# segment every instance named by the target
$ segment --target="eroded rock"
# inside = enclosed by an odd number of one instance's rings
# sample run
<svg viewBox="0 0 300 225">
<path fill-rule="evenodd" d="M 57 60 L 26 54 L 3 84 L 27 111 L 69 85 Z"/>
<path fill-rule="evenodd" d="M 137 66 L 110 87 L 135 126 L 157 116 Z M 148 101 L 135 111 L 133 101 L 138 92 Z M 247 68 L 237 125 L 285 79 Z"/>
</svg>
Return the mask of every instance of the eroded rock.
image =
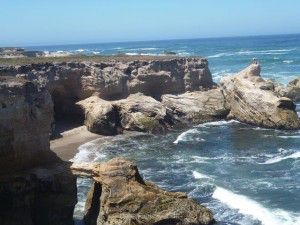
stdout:
<svg viewBox="0 0 300 225">
<path fill-rule="evenodd" d="M 171 114 L 175 121 L 179 122 L 183 124 L 196 123 L 200 123 L 217 120 L 224 119 L 227 115 L 229 111 L 226 105 L 225 98 L 221 90 L 219 88 L 206 91 L 189 92 L 179 95 L 162 95 L 162 104 L 169 109 Z"/>
<path fill-rule="evenodd" d="M 266 82 L 260 75 L 260 64 L 254 63 L 244 70 L 233 76 L 226 77 L 222 78 L 220 83 L 227 102 L 230 108 L 230 112 L 228 118 L 233 118 L 243 122 L 264 127 L 283 129 L 298 129 L 300 125 L 298 117 L 295 109 L 295 105 L 291 99 L 287 98 L 281 98 L 277 96 L 269 82 Z"/>
<path fill-rule="evenodd" d="M 188 198 L 186 194 L 178 192 L 168 192 L 161 189 L 149 182 L 143 180 L 138 171 L 137 167 L 134 163 L 121 158 L 115 158 L 105 163 L 99 164 L 72 164 L 72 171 L 77 174 L 90 174 L 96 182 L 90 191 L 86 206 L 86 214 L 85 219 L 86 225 L 100 225 L 116 224 L 121 225 L 126 224 L 147 225 L 162 224 L 175 225 L 179 224 L 186 225 L 202 225 L 213 224 L 214 220 L 211 211 L 192 200 Z"/>
</svg>

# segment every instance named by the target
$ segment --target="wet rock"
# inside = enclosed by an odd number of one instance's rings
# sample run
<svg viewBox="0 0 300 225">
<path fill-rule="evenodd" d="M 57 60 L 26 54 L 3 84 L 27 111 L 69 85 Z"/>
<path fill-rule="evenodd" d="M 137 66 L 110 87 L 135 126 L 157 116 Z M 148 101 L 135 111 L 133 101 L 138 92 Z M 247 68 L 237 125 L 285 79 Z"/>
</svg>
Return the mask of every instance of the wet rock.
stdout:
<svg viewBox="0 0 300 225">
<path fill-rule="evenodd" d="M 236 119 L 242 122 L 264 127 L 282 129 L 298 129 L 300 126 L 299 120 L 295 109 L 295 105 L 291 99 L 285 98 L 280 98 L 272 88 L 265 88 L 270 86 L 269 82 L 266 82 L 260 75 L 260 64 L 254 63 L 244 70 L 233 76 L 226 77 L 222 78 L 220 84 L 223 90 L 224 95 L 230 110 L 228 118 Z"/>
<path fill-rule="evenodd" d="M 183 225 L 204 225 L 213 224 L 214 220 L 211 211 L 197 203 L 193 200 L 188 198 L 186 194 L 178 192 L 168 192 L 161 189 L 152 183 L 143 180 L 138 171 L 137 167 L 134 163 L 121 158 L 115 158 L 105 163 L 99 164 L 72 164 L 72 171 L 77 174 L 87 174 L 92 176 L 95 181 L 94 185 L 90 191 L 86 206 L 86 214 L 85 219 L 86 225 L 97 225 L 113 224 L 124 225 L 122 224 L 151 225 L 163 224 L 174 225 L 180 224 Z"/>
</svg>

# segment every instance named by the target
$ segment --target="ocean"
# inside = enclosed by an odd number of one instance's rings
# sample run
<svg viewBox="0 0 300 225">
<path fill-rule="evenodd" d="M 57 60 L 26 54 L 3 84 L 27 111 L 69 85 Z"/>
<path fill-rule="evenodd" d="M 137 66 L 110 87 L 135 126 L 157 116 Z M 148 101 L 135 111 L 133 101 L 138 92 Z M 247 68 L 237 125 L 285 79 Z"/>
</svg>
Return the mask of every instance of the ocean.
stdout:
<svg viewBox="0 0 300 225">
<path fill-rule="evenodd" d="M 174 131 L 166 135 L 135 134 L 128 136 L 118 136 L 111 138 L 102 138 L 80 145 L 78 154 L 74 157 L 73 162 L 102 162 L 117 156 L 122 156 L 136 162 L 143 177 L 170 191 L 181 191 L 187 194 L 212 210 L 219 225 L 293 225 L 300 224 L 300 131 L 285 131 L 255 127 L 232 120 L 201 124 L 182 130 Z M 253 58 L 257 58 L 262 66 L 262 77 L 286 84 L 300 74 L 300 35 L 273 36 L 180 40 L 141 42 L 72 45 L 28 47 L 29 50 L 39 50 L 51 52 L 78 53 L 93 55 L 110 55 L 115 54 L 138 55 L 161 55 L 168 51 L 174 52 L 181 56 L 202 56 L 208 58 L 214 81 L 218 82 L 222 76 L 226 76 L 237 72 L 247 66 Z M 91 184 L 91 180 L 78 177 L 78 203 L 74 214 L 77 224 L 82 224 L 82 218 L 86 194 Z M 300 103 L 297 107 L 299 115 Z"/>
<path fill-rule="evenodd" d="M 253 58 L 257 58 L 262 65 L 262 74 L 264 78 L 272 79 L 285 84 L 300 75 L 300 34 L 298 35 L 286 35 L 268 36 L 246 37 L 224 38 L 193 39 L 187 40 L 178 40 L 156 41 L 119 43 L 87 44 L 65 45 L 49 46 L 25 47 L 26 49 L 44 51 L 48 53 L 69 54 L 107 55 L 123 54 L 128 55 L 163 55 L 167 52 L 173 52 L 180 56 L 201 56 L 206 57 L 209 61 L 214 80 L 218 82 L 221 77 L 237 72 L 247 66 Z"/>
</svg>

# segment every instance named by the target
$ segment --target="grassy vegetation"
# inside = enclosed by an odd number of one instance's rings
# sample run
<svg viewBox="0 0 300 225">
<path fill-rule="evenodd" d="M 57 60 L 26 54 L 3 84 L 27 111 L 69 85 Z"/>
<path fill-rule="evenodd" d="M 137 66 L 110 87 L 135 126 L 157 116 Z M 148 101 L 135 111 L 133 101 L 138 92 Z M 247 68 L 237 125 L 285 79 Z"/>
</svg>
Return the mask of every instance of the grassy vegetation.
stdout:
<svg viewBox="0 0 300 225">
<path fill-rule="evenodd" d="M 137 60 L 143 60 L 170 59 L 178 57 L 179 56 L 128 56 L 124 55 L 104 56 L 96 55 L 98 56 L 76 55 L 69 55 L 71 56 L 55 57 L 33 57 L 11 58 L 0 58 L 0 65 L 23 65 L 37 63 L 43 63 L 64 62 L 68 62 L 72 61 L 77 62 L 89 61 L 96 62 L 105 62 L 114 60 L 124 62 L 132 61 Z"/>
</svg>

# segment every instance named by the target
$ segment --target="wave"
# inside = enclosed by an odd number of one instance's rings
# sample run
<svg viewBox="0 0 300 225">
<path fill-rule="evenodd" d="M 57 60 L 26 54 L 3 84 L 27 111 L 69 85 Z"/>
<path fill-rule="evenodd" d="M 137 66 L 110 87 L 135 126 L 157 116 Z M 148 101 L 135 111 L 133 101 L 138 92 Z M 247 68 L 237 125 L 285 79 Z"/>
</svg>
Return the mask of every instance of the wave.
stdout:
<svg viewBox="0 0 300 225">
<path fill-rule="evenodd" d="M 294 60 L 284 60 L 283 63 L 290 64 L 294 62 Z"/>
<path fill-rule="evenodd" d="M 202 174 L 196 171 L 193 171 L 193 175 L 195 179 L 210 179 L 210 177 L 204 174 Z"/>
<path fill-rule="evenodd" d="M 295 152 L 295 153 L 285 156 L 279 156 L 269 159 L 263 163 L 259 163 L 262 164 L 272 164 L 280 162 L 284 160 L 291 159 L 296 159 L 300 158 L 300 152 Z"/>
<path fill-rule="evenodd" d="M 251 55 L 280 55 L 287 54 L 288 52 L 296 50 L 295 48 L 293 49 L 284 49 L 266 50 L 243 50 L 236 52 L 228 52 L 220 53 L 213 55 L 207 56 L 207 58 L 217 58 L 231 56 Z"/>
<path fill-rule="evenodd" d="M 300 138 L 300 135 L 291 135 L 293 136 L 285 135 L 276 136 L 279 137 L 277 138 L 288 139 L 296 139 Z"/>
<path fill-rule="evenodd" d="M 187 141 L 187 138 L 186 137 L 191 134 L 197 134 L 202 133 L 199 130 L 195 129 L 191 129 L 189 130 L 184 132 L 180 134 L 177 138 L 173 143 L 175 144 L 179 144 L 177 143 Z M 199 139 L 199 141 L 206 141 L 203 139 Z"/>
<path fill-rule="evenodd" d="M 100 153 L 98 150 L 98 144 L 96 144 L 99 139 L 98 139 L 91 141 L 84 144 L 78 147 L 78 152 L 74 157 L 74 158 L 69 161 L 79 163 L 86 162 L 97 161 L 97 160 L 106 158 L 107 157 L 104 153 Z"/>
<path fill-rule="evenodd" d="M 226 189 L 217 186 L 212 196 L 212 197 L 218 200 L 233 209 L 237 209 L 239 213 L 250 216 L 260 221 L 264 225 L 291 225 L 300 224 L 300 214 L 292 213 L 284 210 L 278 209 L 269 209 L 265 207 L 259 203 L 245 196 L 238 194 L 236 194 Z"/>
<path fill-rule="evenodd" d="M 75 50 L 75 52 L 84 52 L 86 50 L 82 49 L 79 49 Z"/>
<path fill-rule="evenodd" d="M 240 123 L 239 121 L 233 120 L 225 121 L 227 120 L 220 120 L 222 121 L 217 121 L 204 123 L 197 126 L 198 127 L 204 127 L 217 126 L 221 126 L 228 125 L 236 123 Z"/>
</svg>

